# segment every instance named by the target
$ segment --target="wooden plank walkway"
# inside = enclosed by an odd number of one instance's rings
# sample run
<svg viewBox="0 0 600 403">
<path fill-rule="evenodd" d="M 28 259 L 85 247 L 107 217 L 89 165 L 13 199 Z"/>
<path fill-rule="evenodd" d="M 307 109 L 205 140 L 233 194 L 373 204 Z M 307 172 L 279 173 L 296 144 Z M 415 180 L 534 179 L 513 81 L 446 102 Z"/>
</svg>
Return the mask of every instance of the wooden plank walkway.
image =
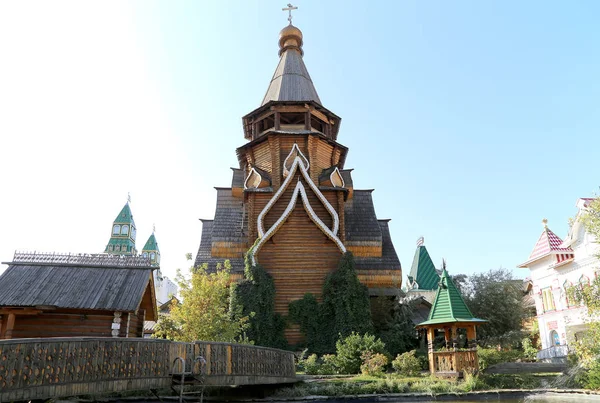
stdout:
<svg viewBox="0 0 600 403">
<path fill-rule="evenodd" d="M 22 339 L 0 340 L 0 402 L 44 399 L 80 395 L 93 395 L 114 392 L 167 388 L 171 385 L 173 373 L 180 374 L 182 370 L 189 373 L 201 374 L 205 385 L 238 385 L 291 383 L 296 381 L 293 352 L 255 346 L 210 342 L 179 343 L 165 340 L 133 338 L 49 338 L 45 339 Z M 180 363 L 173 367 L 173 362 L 178 356 L 185 360 L 185 369 Z"/>
</svg>

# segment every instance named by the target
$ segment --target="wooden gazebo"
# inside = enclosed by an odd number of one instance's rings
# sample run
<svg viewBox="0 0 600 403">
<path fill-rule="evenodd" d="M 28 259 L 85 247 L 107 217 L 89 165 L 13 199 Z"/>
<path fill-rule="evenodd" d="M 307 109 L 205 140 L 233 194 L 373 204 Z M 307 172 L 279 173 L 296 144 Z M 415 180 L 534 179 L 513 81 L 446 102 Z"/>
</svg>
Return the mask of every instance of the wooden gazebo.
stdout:
<svg viewBox="0 0 600 403">
<path fill-rule="evenodd" d="M 417 329 L 427 329 L 429 367 L 432 374 L 450 377 L 462 377 L 464 371 L 477 371 L 478 365 L 476 334 L 476 326 L 486 322 L 485 320 L 474 317 L 465 303 L 460 293 L 444 268 L 441 275 L 433 305 L 429 315 L 428 320 L 417 325 Z M 445 344 L 444 348 L 436 350 L 434 342 L 436 330 L 444 332 Z M 466 328 L 467 343 L 466 348 L 459 348 L 458 329 Z"/>
</svg>

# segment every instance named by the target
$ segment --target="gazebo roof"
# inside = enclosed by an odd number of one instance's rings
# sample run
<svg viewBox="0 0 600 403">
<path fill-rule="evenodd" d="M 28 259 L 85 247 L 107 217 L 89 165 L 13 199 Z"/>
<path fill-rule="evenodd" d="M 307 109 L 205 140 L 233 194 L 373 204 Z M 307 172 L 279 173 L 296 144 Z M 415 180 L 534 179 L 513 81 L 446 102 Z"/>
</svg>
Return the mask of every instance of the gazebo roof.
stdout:
<svg viewBox="0 0 600 403">
<path fill-rule="evenodd" d="M 433 305 L 429 315 L 428 320 L 417 325 L 419 327 L 433 325 L 457 323 L 483 323 L 488 322 L 483 319 L 475 318 L 464 301 L 460 293 L 444 268 L 441 275 Z"/>
</svg>

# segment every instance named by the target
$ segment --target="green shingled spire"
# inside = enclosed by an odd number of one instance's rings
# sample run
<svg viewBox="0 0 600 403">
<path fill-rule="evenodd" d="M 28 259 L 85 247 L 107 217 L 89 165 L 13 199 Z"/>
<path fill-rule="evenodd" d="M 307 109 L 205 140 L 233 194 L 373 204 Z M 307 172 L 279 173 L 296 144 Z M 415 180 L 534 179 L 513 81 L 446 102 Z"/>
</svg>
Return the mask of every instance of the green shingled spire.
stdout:
<svg viewBox="0 0 600 403">
<path fill-rule="evenodd" d="M 475 318 L 465 303 L 460 293 L 452 281 L 444 267 L 439 281 L 436 295 L 427 321 L 418 324 L 418 326 L 458 322 L 475 322 L 480 323 L 487 322 L 486 320 Z"/>
<path fill-rule="evenodd" d="M 114 221 L 112 226 L 111 237 L 104 251 L 106 253 L 118 255 L 134 255 L 138 253 L 135 247 L 136 233 L 136 228 L 132 213 L 128 201 Z"/>
<path fill-rule="evenodd" d="M 145 257 L 149 257 L 151 262 L 151 266 L 159 266 L 160 262 L 160 253 L 157 241 L 155 235 L 153 230 L 153 232 L 147 241 L 142 250 L 142 255 Z"/>
<path fill-rule="evenodd" d="M 440 278 L 431 259 L 425 246 L 421 244 L 418 244 L 413 261 L 410 273 L 408 276 L 408 285 L 409 289 L 430 290 L 436 290 L 439 282 Z M 419 241 L 423 240 L 421 237 Z"/>
</svg>

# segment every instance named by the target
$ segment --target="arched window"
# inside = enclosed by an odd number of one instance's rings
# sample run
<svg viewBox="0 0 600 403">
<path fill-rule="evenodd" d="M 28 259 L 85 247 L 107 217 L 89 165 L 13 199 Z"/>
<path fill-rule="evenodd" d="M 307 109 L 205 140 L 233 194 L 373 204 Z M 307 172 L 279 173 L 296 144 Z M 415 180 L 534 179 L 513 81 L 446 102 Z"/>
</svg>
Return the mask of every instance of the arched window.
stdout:
<svg viewBox="0 0 600 403">
<path fill-rule="evenodd" d="M 572 290 L 573 285 L 571 281 L 566 280 L 563 284 L 564 293 L 566 301 L 568 307 L 572 307 L 578 304 L 574 301 L 574 298 L 570 298 L 569 295 L 571 288 Z"/>
<path fill-rule="evenodd" d="M 154 260 L 156 255 L 155 254 L 153 251 L 150 256 L 152 261 L 153 260 Z"/>
<path fill-rule="evenodd" d="M 590 281 L 588 276 L 582 275 L 579 280 L 579 285 L 582 286 L 586 286 L 590 284 Z"/>
<path fill-rule="evenodd" d="M 114 225 L 113 228 L 113 235 L 117 235 L 120 234 L 121 226 L 119 225 Z"/>
<path fill-rule="evenodd" d="M 148 257 L 148 253 L 146 252 L 144 252 L 143 255 L 144 258 L 147 258 Z"/>
<path fill-rule="evenodd" d="M 127 225 L 123 225 L 121 229 L 121 234 L 124 235 L 128 235 L 129 231 L 129 226 Z"/>
<path fill-rule="evenodd" d="M 556 330 L 552 330 L 550 333 L 550 341 L 552 345 L 556 345 L 557 346 L 561 344 L 560 342 L 560 338 Z"/>
</svg>

